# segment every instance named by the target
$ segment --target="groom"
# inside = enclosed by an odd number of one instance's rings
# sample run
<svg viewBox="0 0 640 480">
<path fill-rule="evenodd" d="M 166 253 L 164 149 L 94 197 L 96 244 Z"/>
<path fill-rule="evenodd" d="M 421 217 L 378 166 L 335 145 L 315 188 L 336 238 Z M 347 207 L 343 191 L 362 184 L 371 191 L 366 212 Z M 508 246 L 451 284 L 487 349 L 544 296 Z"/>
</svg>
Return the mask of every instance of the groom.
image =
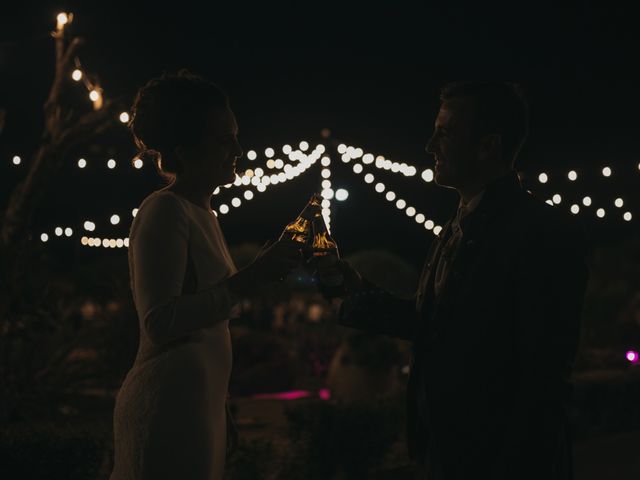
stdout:
<svg viewBox="0 0 640 480">
<path fill-rule="evenodd" d="M 568 427 L 567 410 L 571 389 L 569 378 L 578 341 L 581 311 L 587 276 L 585 239 L 580 229 L 560 207 L 552 208 L 525 191 L 512 167 L 528 131 L 527 105 L 518 88 L 510 83 L 453 83 L 443 88 L 434 132 L 425 150 L 435 158 L 435 181 L 440 186 L 456 189 L 460 196 L 459 208 L 430 247 L 415 298 L 407 300 L 394 297 L 360 276 L 348 263 L 341 262 L 348 293 L 341 306 L 340 320 L 345 325 L 406 339 L 413 343 L 413 356 L 407 392 L 407 432 L 410 455 L 421 464 L 428 479 L 572 479 L 571 441 Z"/>
</svg>

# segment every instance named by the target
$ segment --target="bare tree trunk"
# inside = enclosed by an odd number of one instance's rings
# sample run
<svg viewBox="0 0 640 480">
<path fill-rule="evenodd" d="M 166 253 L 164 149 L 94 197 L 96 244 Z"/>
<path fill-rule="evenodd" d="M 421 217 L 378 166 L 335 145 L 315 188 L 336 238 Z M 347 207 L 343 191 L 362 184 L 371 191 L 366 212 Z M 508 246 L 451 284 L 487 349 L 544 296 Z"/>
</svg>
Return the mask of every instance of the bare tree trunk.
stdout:
<svg viewBox="0 0 640 480">
<path fill-rule="evenodd" d="M 56 62 L 54 79 L 44 109 L 44 128 L 41 143 L 34 156 L 25 179 L 16 186 L 11 194 L 5 210 L 0 228 L 0 421 L 8 414 L 5 395 L 1 393 L 6 390 L 5 380 L 10 366 L 3 360 L 8 357 L 5 349 L 9 348 L 7 340 L 20 309 L 19 301 L 28 273 L 24 267 L 28 255 L 29 231 L 34 212 L 51 189 L 65 161 L 65 153 L 75 144 L 89 140 L 103 132 L 115 123 L 115 102 L 106 102 L 102 108 L 78 115 L 69 105 L 65 105 L 62 96 L 63 89 L 70 80 L 75 55 L 82 42 L 80 38 L 73 38 L 67 45 L 65 41 L 64 29 L 60 28 L 51 34 L 55 40 Z"/>
</svg>

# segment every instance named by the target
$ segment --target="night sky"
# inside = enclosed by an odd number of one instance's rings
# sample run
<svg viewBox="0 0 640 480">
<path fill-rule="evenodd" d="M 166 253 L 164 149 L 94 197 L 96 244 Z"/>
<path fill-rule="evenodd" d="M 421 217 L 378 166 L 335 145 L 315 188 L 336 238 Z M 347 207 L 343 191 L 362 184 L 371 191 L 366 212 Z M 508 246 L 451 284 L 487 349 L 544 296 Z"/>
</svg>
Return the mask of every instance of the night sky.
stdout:
<svg viewBox="0 0 640 480">
<path fill-rule="evenodd" d="M 137 88 L 154 75 L 185 67 L 218 83 L 228 92 L 240 126 L 240 141 L 246 151 L 253 149 L 261 154 L 255 163 L 242 158 L 237 169 L 264 165 L 264 148 L 320 141 L 320 130 L 329 127 L 333 140 L 418 167 L 418 176 L 408 178 L 372 169 L 373 174 L 428 217 L 442 225 L 456 208 L 456 194 L 420 180 L 420 172 L 433 164 L 424 151 L 438 107 L 438 89 L 450 80 L 487 79 L 517 80 L 525 87 L 531 108 L 531 132 L 517 167 L 526 173 L 525 185 L 545 200 L 555 193 L 563 194 L 562 209 L 590 194 L 595 206 L 579 216 L 596 243 L 622 238 L 637 232 L 640 172 L 638 75 L 636 71 L 638 35 L 629 11 L 582 2 L 571 8 L 517 7 L 506 10 L 488 8 L 426 8 L 391 6 L 344 7 L 320 2 L 301 3 L 290 9 L 255 10 L 249 5 L 231 8 L 182 2 L 163 7 L 151 2 L 78 2 L 41 3 L 3 17 L 0 45 L 0 106 L 7 109 L 6 127 L 0 136 L 1 204 L 25 171 L 41 132 L 41 110 L 52 77 L 53 41 L 48 37 L 59 11 L 72 11 L 76 16 L 71 30 L 87 40 L 79 55 L 86 69 L 99 76 L 106 97 L 120 97 L 126 110 Z M 75 228 L 73 239 L 51 239 L 49 245 L 78 243 L 85 218 L 99 225 L 96 236 L 126 237 L 132 208 L 161 183 L 150 164 L 136 171 L 128 163 L 135 151 L 124 126 L 76 152 L 69 152 L 69 167 L 62 172 L 34 221 L 34 237 L 59 225 Z M 362 248 L 385 247 L 420 265 L 433 235 L 377 194 L 335 156 L 332 188 L 347 188 L 351 195 L 346 203 L 334 203 L 332 230 L 345 256 Z M 219 220 L 230 244 L 260 242 L 276 235 L 300 211 L 321 180 L 319 164 L 298 179 L 271 188 Z M 572 168 L 581 172 L 578 183 L 567 182 L 566 172 Z M 115 228 L 107 220 L 113 212 L 125 219 Z M 535 178 L 544 170 L 552 180 L 541 186 Z M 106 159 L 115 158 L 120 164 L 114 171 L 106 169 Z M 606 219 L 597 219 L 594 212 L 600 205 L 608 211 Z M 78 158 L 86 157 L 89 166 L 81 171 L 75 166 Z M 606 180 L 599 171 L 609 165 L 615 173 Z M 634 222 L 622 222 L 622 211 L 632 211 Z M 626 200 L 623 210 L 612 207 L 617 196 Z M 25 160 L 18 168 L 10 163 L 16 153 Z M 106 253 L 100 249 L 90 249 L 94 255 Z"/>
</svg>

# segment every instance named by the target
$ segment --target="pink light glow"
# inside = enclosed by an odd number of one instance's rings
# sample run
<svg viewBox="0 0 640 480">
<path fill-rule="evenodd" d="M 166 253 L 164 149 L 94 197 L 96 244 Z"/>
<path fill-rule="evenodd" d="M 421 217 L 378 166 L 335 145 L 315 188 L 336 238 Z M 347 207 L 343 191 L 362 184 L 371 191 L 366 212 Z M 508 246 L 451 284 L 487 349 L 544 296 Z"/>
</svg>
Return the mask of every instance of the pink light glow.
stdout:
<svg viewBox="0 0 640 480">
<path fill-rule="evenodd" d="M 286 392 L 274 393 L 258 394 L 253 396 L 253 398 L 258 399 L 269 399 L 290 400 L 294 400 L 311 396 L 310 392 L 301 390 L 295 390 Z"/>
<path fill-rule="evenodd" d="M 631 350 L 626 353 L 626 357 L 628 361 L 635 364 L 636 363 L 638 363 L 639 357 L 639 355 L 637 351 L 636 351 Z"/>
<path fill-rule="evenodd" d="M 265 400 L 269 399 L 276 400 L 294 400 L 311 397 L 312 395 L 311 391 L 301 390 L 296 390 L 292 391 L 288 391 L 275 393 L 271 393 L 257 394 L 251 397 L 255 399 Z M 330 390 L 326 389 L 322 389 L 317 392 L 318 397 L 323 400 L 329 400 L 331 396 Z"/>
</svg>

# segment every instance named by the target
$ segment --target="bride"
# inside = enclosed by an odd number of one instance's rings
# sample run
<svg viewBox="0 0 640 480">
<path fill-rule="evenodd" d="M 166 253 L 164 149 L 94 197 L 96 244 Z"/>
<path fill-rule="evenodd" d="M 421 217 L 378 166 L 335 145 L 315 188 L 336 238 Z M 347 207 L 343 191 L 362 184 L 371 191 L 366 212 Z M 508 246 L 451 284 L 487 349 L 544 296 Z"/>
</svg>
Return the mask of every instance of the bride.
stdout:
<svg viewBox="0 0 640 480">
<path fill-rule="evenodd" d="M 253 264 L 237 272 L 216 217 L 209 204 L 214 188 L 234 181 L 236 161 L 243 153 L 237 139 L 238 127 L 226 95 L 214 84 L 185 71 L 153 79 L 139 90 L 132 109 L 131 130 L 141 155 L 154 157 L 160 174 L 170 181 L 168 186 L 152 193 L 144 199 L 132 224 L 130 233 L 129 266 L 132 293 L 139 321 L 140 341 L 136 359 L 117 396 L 114 412 L 114 468 L 109 480 L 144 479 L 218 480 L 223 478 L 227 441 L 227 417 L 226 400 L 232 357 L 228 323 L 234 304 L 260 284 L 283 278 L 299 259 L 300 251 L 294 246 L 280 241 L 262 250 Z"/>
</svg>

